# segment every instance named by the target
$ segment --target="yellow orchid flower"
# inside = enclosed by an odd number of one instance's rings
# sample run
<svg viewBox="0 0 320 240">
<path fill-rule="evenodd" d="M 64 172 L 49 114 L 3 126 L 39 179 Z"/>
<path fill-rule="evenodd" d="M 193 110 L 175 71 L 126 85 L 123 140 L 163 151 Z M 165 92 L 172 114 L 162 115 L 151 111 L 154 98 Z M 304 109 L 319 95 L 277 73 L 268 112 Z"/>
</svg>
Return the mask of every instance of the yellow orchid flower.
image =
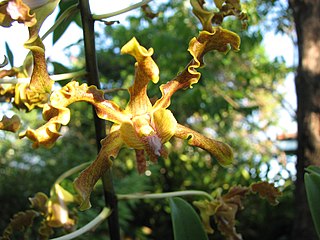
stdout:
<svg viewBox="0 0 320 240">
<path fill-rule="evenodd" d="M 146 168 L 146 154 L 150 160 L 155 161 L 160 157 L 166 157 L 167 155 L 164 144 L 174 137 L 188 140 L 188 144 L 201 148 L 209 152 L 221 165 L 229 165 L 234 157 L 231 149 L 227 144 L 206 137 L 178 123 L 168 108 L 170 104 L 170 98 L 177 90 L 187 88 L 198 81 L 201 75 L 195 70 L 203 65 L 203 57 L 208 51 L 215 50 L 225 52 L 232 48 L 238 51 L 240 42 L 238 35 L 217 26 L 212 32 L 202 31 L 198 37 L 191 40 L 188 49 L 193 58 L 182 72 L 172 80 L 159 87 L 163 96 L 152 105 L 147 93 L 147 86 L 150 80 L 154 83 L 159 82 L 159 69 L 151 57 L 153 53 L 152 47 L 148 50 L 141 46 L 135 38 L 129 41 L 121 50 L 121 54 L 130 54 L 136 59 L 135 68 L 135 79 L 133 84 L 129 89 L 130 99 L 125 109 L 122 109 L 112 101 L 104 99 L 103 93 L 94 86 L 80 85 L 75 80 L 69 83 L 61 89 L 51 94 L 50 103 L 45 105 L 43 109 L 43 116 L 47 123 L 36 130 L 28 129 L 21 137 L 26 136 L 34 142 L 33 147 L 43 146 L 50 147 L 60 135 L 59 130 L 61 125 L 66 125 L 70 119 L 70 112 L 67 106 L 74 102 L 83 101 L 91 103 L 95 107 L 98 117 L 113 122 L 109 135 L 101 141 L 102 147 L 96 159 L 88 168 L 83 171 L 75 181 L 75 187 L 82 199 L 81 209 L 90 208 L 89 197 L 95 184 L 102 175 L 112 165 L 112 158 L 116 157 L 120 149 L 125 146 L 135 149 L 139 173 L 144 172 Z"/>
<path fill-rule="evenodd" d="M 10 27 L 12 22 L 17 21 L 20 23 L 24 23 L 28 28 L 29 32 L 29 39 L 25 42 L 24 46 L 31 51 L 33 60 L 33 68 L 30 83 L 24 83 L 12 84 L 11 89 L 14 89 L 13 94 L 10 98 L 14 98 L 14 105 L 19 108 L 23 108 L 29 111 L 36 107 L 42 108 L 44 104 L 48 102 L 53 84 L 53 80 L 51 80 L 47 71 L 47 66 L 45 56 L 45 48 L 39 35 L 39 31 L 45 19 L 51 14 L 58 4 L 60 0 L 7 0 L 0 3 L 0 26 L 6 27 Z M 28 55 L 23 66 L 19 68 L 13 68 L 11 71 L 5 70 L 0 71 L 0 76 L 7 76 L 28 77 L 25 67 L 30 61 L 30 57 Z M 6 95 L 8 95 L 9 91 L 6 91 Z"/>
</svg>

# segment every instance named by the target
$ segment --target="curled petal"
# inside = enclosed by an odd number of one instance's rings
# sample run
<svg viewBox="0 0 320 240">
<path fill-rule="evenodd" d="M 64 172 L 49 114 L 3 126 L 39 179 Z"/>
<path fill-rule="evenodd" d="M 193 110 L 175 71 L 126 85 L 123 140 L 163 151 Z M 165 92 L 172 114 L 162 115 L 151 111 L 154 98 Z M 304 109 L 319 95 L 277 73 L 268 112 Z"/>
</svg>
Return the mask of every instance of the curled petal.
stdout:
<svg viewBox="0 0 320 240">
<path fill-rule="evenodd" d="M 17 108 L 24 109 L 28 111 L 30 111 L 35 108 L 43 108 L 44 105 L 48 102 L 49 98 L 49 93 L 40 93 L 36 91 L 31 90 L 29 87 L 29 83 L 17 83 L 15 87 L 14 104 Z"/>
<path fill-rule="evenodd" d="M 5 1 L 5 4 L 1 3 L 0 6 L 0 25 L 6 27 L 10 27 L 12 22 L 14 21 L 18 21 L 19 23 L 23 23 L 27 26 L 30 27 L 35 25 L 37 21 L 35 17 L 35 14 L 31 14 L 29 6 L 25 4 L 22 0 L 8 0 L 10 1 Z"/>
<path fill-rule="evenodd" d="M 81 204 L 80 206 L 80 210 L 85 210 L 91 207 L 90 200 L 90 195 L 96 183 L 99 179 L 112 165 L 112 158 L 116 157 L 123 143 L 119 131 L 112 132 L 104 139 L 101 142 L 102 147 L 95 161 L 93 161 L 91 165 L 81 172 L 79 176 L 74 182 L 74 186 L 80 196 L 80 200 Z"/>
<path fill-rule="evenodd" d="M 3 63 L 0 63 L 0 68 L 5 67 L 9 62 L 7 56 L 4 55 L 4 58 Z"/>
<path fill-rule="evenodd" d="M 215 13 L 205 10 L 203 6 L 205 3 L 205 1 L 203 0 L 191 0 L 190 2 L 192 6 L 192 11 L 194 14 L 200 21 L 203 27 L 203 30 L 210 32 L 212 31 L 212 23 L 211 21 Z"/>
<path fill-rule="evenodd" d="M 263 182 L 256 182 L 258 183 L 254 183 L 250 186 L 252 191 L 252 192 L 259 193 L 260 197 L 262 198 L 266 198 L 269 202 L 271 205 L 275 205 L 279 204 L 278 199 L 282 194 L 279 189 L 276 188 L 273 183 Z"/>
<path fill-rule="evenodd" d="M 46 104 L 43 109 L 43 114 L 45 119 L 51 119 L 46 124 L 42 126 L 35 130 L 28 128 L 25 132 L 20 134 L 20 138 L 27 137 L 33 142 L 33 148 L 37 148 L 41 146 L 48 148 L 52 147 L 55 142 L 61 134 L 59 132 L 61 124 L 65 125 L 69 122 L 70 118 L 70 110 L 67 108 L 56 108 L 51 105 Z"/>
<path fill-rule="evenodd" d="M 192 130 L 179 124 L 177 126 L 176 134 L 175 132 L 175 137 L 188 140 L 188 144 L 194 146 L 199 147 L 209 152 L 222 166 L 226 166 L 231 164 L 233 160 L 233 152 L 230 146 L 222 142 L 211 139 L 204 136 L 199 133 Z"/>
<path fill-rule="evenodd" d="M 144 114 L 151 108 L 151 104 L 149 99 L 147 95 L 147 85 L 151 79 L 154 83 L 157 83 L 159 79 L 159 71 L 158 67 L 154 61 L 151 57 L 153 53 L 153 49 L 151 48 L 148 50 L 141 46 L 135 38 L 132 38 L 127 44 L 122 47 L 121 52 L 123 54 L 129 54 L 133 56 L 136 60 L 135 69 L 135 79 L 133 85 L 129 89 L 130 96 L 130 100 L 126 109 L 130 112 L 139 115 Z"/>
<path fill-rule="evenodd" d="M 154 104 L 154 109 L 163 108 L 167 108 L 170 104 L 170 99 L 173 94 L 180 89 L 188 88 L 199 81 L 201 74 L 196 69 L 204 65 L 203 57 L 207 52 L 215 50 L 225 53 L 231 49 L 238 51 L 240 44 L 240 39 L 238 35 L 232 32 L 219 27 L 214 28 L 212 33 L 205 31 L 201 31 L 198 37 L 194 38 L 190 41 L 188 50 L 193 58 L 184 70 L 173 80 L 168 82 L 160 87 L 162 93 L 162 97 Z"/>
<path fill-rule="evenodd" d="M 19 117 L 17 115 L 13 115 L 11 118 L 4 116 L 0 122 L 0 130 L 11 131 L 11 132 L 15 132 L 19 129 L 21 124 L 20 121 Z"/>
<path fill-rule="evenodd" d="M 83 101 L 87 102 L 91 104 L 95 107 L 97 114 L 100 118 L 117 123 L 119 123 L 128 118 L 128 116 L 124 114 L 117 104 L 111 101 L 104 99 L 103 92 L 99 90 L 94 86 L 89 86 L 86 84 L 79 85 L 79 83 L 75 81 L 71 81 L 61 89 L 52 93 L 50 100 L 52 105 L 56 107 L 62 106 L 66 107 L 71 104 L 75 102 Z"/>
<path fill-rule="evenodd" d="M 59 132 L 61 125 L 67 125 L 70 119 L 70 112 L 67 107 L 74 102 L 83 101 L 90 103 L 95 106 L 98 117 L 118 123 L 129 117 L 123 114 L 119 107 L 114 103 L 103 98 L 103 92 L 99 90 L 94 86 L 88 87 L 86 83 L 79 86 L 78 82 L 73 81 L 66 84 L 63 88 L 52 93 L 50 99 L 50 103 L 43 106 L 43 117 L 47 122 L 46 124 L 35 130 L 29 129 L 24 133 L 21 134 L 20 137 L 27 137 L 34 142 L 33 147 L 37 147 L 42 146 L 47 147 L 51 147 L 60 135 Z"/>
<path fill-rule="evenodd" d="M 203 57 L 207 52 L 215 50 L 225 53 L 232 49 L 235 51 L 239 51 L 240 43 L 240 37 L 235 33 L 220 27 L 214 27 L 212 33 L 205 31 L 201 31 L 198 37 L 194 38 L 190 41 L 188 50 L 193 57 L 196 63 L 196 66 L 191 66 L 195 68 L 203 66 Z"/>
<path fill-rule="evenodd" d="M 243 27 L 246 27 L 246 22 L 248 19 L 247 14 L 242 11 L 241 7 L 240 0 L 214 0 L 215 5 L 216 5 L 219 10 L 220 11 L 209 11 L 204 8 L 205 1 L 203 0 L 191 0 L 192 10 L 195 15 L 200 21 L 203 27 L 203 30 L 210 32 L 212 32 L 212 23 L 216 24 L 221 25 L 225 17 L 230 16 L 236 16 L 240 21 L 241 19 Z"/>
</svg>

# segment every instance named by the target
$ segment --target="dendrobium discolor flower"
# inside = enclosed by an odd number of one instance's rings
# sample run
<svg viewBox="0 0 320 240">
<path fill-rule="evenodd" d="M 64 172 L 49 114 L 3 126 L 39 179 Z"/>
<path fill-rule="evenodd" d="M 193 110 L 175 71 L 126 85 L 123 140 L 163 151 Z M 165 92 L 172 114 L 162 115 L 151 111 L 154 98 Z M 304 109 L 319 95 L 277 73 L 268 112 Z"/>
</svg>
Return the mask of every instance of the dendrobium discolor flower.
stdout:
<svg viewBox="0 0 320 240">
<path fill-rule="evenodd" d="M 178 123 L 172 113 L 168 108 L 170 104 L 170 99 L 173 94 L 180 89 L 185 89 L 198 82 L 201 74 L 195 70 L 203 65 L 203 57 L 208 51 L 217 50 L 225 53 L 231 48 L 238 51 L 240 43 L 239 37 L 234 33 L 216 26 L 212 32 L 202 31 L 197 38 L 193 38 L 190 42 L 188 50 L 193 58 L 182 72 L 172 80 L 160 86 L 162 97 L 152 104 L 147 94 L 147 86 L 150 81 L 156 84 L 159 80 L 159 69 L 152 58 L 153 48 L 148 50 L 141 46 L 135 38 L 131 39 L 121 50 L 121 54 L 130 54 L 136 59 L 135 68 L 135 77 L 133 85 L 129 89 L 130 99 L 125 109 L 121 109 L 117 104 L 104 98 L 103 92 L 94 86 L 82 85 L 75 81 L 70 82 L 61 89 L 53 92 L 50 98 L 50 102 L 43 107 L 43 116 L 47 123 L 36 130 L 29 129 L 20 136 L 26 136 L 34 142 L 33 147 L 43 146 L 50 147 L 60 135 L 59 130 L 61 125 L 66 125 L 70 119 L 70 111 L 67 107 L 73 102 L 84 101 L 91 103 L 94 107 L 99 117 L 114 123 L 107 137 L 101 141 L 102 147 L 95 161 L 79 175 L 74 184 L 82 199 L 81 209 L 90 208 L 89 198 L 94 185 L 107 169 L 111 167 L 113 158 L 115 158 L 122 147 L 126 146 L 134 149 L 136 153 L 138 171 L 142 174 L 146 169 L 146 155 L 150 160 L 155 161 L 160 157 L 167 157 L 167 153 L 163 145 L 174 137 L 188 140 L 188 144 L 207 150 L 221 165 L 229 165 L 234 157 L 231 148 L 227 144 L 206 137 Z"/>
<path fill-rule="evenodd" d="M 12 77 L 23 78 L 29 77 L 27 69 L 33 62 L 33 68 L 30 83 L 21 83 L 13 84 L 5 89 L 0 86 L 0 94 L 3 95 L 5 94 L 9 97 L 14 98 L 14 105 L 29 111 L 36 107 L 42 108 L 44 104 L 48 102 L 51 91 L 54 82 L 51 80 L 47 71 L 47 66 L 45 56 L 45 48 L 39 35 L 39 31 L 45 19 L 51 14 L 58 4 L 60 0 L 9 0 L 0 2 L 0 26 L 6 27 L 10 27 L 12 22 L 16 21 L 20 23 L 24 23 L 28 28 L 29 34 L 29 39 L 25 42 L 24 46 L 32 52 L 32 58 L 28 55 L 23 65 L 19 68 L 13 68 L 10 70 L 4 70 L 0 71 L 0 77 L 2 78 L 6 76 Z"/>
</svg>

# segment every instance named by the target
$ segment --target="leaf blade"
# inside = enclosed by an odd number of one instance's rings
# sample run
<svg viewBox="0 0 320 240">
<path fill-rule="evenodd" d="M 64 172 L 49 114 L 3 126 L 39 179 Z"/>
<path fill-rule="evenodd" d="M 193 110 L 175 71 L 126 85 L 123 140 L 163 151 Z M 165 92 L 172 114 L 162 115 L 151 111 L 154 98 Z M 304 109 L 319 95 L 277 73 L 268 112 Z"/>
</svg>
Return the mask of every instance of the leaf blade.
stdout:
<svg viewBox="0 0 320 240">
<path fill-rule="evenodd" d="M 169 202 L 171 210 L 171 216 L 173 225 L 174 237 L 175 240 L 188 240 L 188 239 L 192 240 L 196 239 L 201 240 L 207 240 L 208 238 L 198 215 L 195 210 L 191 206 L 191 205 L 184 200 L 180 198 L 176 197 L 177 198 L 169 198 Z"/>
</svg>

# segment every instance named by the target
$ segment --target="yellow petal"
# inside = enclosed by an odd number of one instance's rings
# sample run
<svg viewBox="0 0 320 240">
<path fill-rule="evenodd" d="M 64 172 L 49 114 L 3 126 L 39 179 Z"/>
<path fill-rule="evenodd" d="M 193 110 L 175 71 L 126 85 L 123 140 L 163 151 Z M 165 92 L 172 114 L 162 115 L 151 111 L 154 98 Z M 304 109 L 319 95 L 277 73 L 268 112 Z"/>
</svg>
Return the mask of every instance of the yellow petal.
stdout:
<svg viewBox="0 0 320 240">
<path fill-rule="evenodd" d="M 207 151 L 213 156 L 214 156 L 219 163 L 223 166 L 226 166 L 231 164 L 233 160 L 233 152 L 230 146 L 222 142 L 211 139 L 204 136 L 199 133 L 192 130 L 179 124 L 177 124 L 177 129 L 175 134 L 175 138 L 176 137 L 188 140 L 188 144 L 194 146 L 199 147 Z"/>
<path fill-rule="evenodd" d="M 135 127 L 133 126 L 133 122 L 131 121 L 127 121 L 122 123 L 121 122 L 120 129 L 121 137 L 126 145 L 132 148 L 137 149 L 144 149 L 144 147 L 145 143 L 142 140 L 141 136 L 139 137 Z"/>
<path fill-rule="evenodd" d="M 59 132 L 61 124 L 65 125 L 69 122 L 70 118 L 70 110 L 64 107 L 56 108 L 51 105 L 44 105 L 43 111 L 44 119 L 49 121 L 47 123 L 35 130 L 29 128 L 23 133 L 19 135 L 20 138 L 27 137 L 34 142 L 33 145 L 34 148 L 41 146 L 48 148 L 52 147 L 55 142 L 61 134 Z"/>
<path fill-rule="evenodd" d="M 74 186 L 76 190 L 80 196 L 80 210 L 85 210 L 91 207 L 90 200 L 90 195 L 96 183 L 103 174 L 111 167 L 112 163 L 111 159 L 116 157 L 123 143 L 120 134 L 119 130 L 111 133 L 104 139 L 101 142 L 102 147 L 95 161 L 93 161 L 91 165 L 81 172 L 79 176 L 74 182 Z"/>
<path fill-rule="evenodd" d="M 159 79 L 159 71 L 158 67 L 154 61 L 151 57 L 153 53 L 153 49 L 151 48 L 148 50 L 141 46 L 135 38 L 132 38 L 127 44 L 122 47 L 121 52 L 123 54 L 129 54 L 133 56 L 136 60 L 135 69 L 135 79 L 133 85 L 129 89 L 130 96 L 130 100 L 127 106 L 126 110 L 135 115 L 141 115 L 147 113 L 151 107 L 151 103 L 147 95 L 147 85 L 151 79 L 154 83 L 157 83 Z"/>
<path fill-rule="evenodd" d="M 153 113 L 153 123 L 155 127 L 157 135 L 161 138 L 161 143 L 164 143 L 170 140 L 173 135 L 175 134 L 177 125 L 177 122 L 175 118 L 170 110 L 164 109 L 161 108 Z"/>
</svg>

